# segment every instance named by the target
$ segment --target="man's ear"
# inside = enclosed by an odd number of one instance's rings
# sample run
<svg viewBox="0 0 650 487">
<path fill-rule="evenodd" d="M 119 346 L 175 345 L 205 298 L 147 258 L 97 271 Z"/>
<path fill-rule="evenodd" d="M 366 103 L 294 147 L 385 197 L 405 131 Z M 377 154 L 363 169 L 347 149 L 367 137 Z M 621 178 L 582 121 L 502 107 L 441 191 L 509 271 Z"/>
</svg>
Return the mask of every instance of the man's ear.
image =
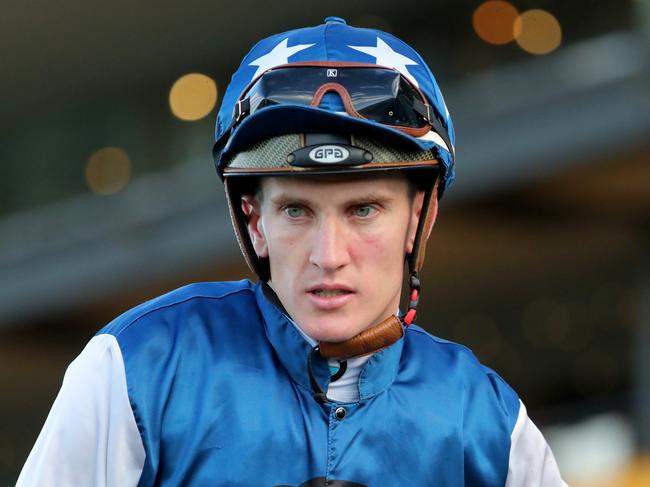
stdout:
<svg viewBox="0 0 650 487">
<path fill-rule="evenodd" d="M 407 242 L 406 247 L 406 252 L 410 254 L 413 250 L 414 242 L 422 210 L 424 199 L 424 191 L 417 191 L 412 207 L 412 211 L 409 225 Z M 426 242 L 429 238 L 437 217 L 438 209 L 437 184 L 433 191 L 433 192 L 426 217 L 425 226 L 423 229 L 423 239 L 421 245 L 426 245 Z"/>
<path fill-rule="evenodd" d="M 260 258 L 268 257 L 268 247 L 266 238 L 261 220 L 261 209 L 259 201 L 253 195 L 243 195 L 241 198 L 241 208 L 246 218 L 248 234 L 257 255 Z"/>
</svg>

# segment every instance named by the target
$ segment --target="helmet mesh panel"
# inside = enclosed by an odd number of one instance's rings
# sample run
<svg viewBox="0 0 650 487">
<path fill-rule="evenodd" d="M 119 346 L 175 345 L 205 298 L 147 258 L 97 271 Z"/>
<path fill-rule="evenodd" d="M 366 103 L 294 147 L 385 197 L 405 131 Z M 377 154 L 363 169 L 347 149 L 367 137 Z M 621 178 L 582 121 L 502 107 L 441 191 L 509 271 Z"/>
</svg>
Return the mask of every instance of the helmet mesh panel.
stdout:
<svg viewBox="0 0 650 487">
<path fill-rule="evenodd" d="M 430 150 L 404 150 L 398 147 L 383 144 L 377 140 L 373 140 L 362 137 L 353 137 L 353 144 L 368 151 L 373 154 L 373 161 L 369 165 L 373 163 L 402 162 L 421 162 L 436 159 L 435 153 Z"/>
<path fill-rule="evenodd" d="M 270 169 L 293 168 L 287 161 L 287 155 L 301 148 L 301 139 L 298 133 L 273 137 L 256 142 L 245 149 L 231 156 L 225 166 L 231 168 L 262 169 Z M 375 140 L 362 137 L 352 137 L 352 144 L 373 153 L 373 161 L 362 167 L 371 168 L 374 163 L 405 162 L 421 162 L 436 159 L 436 153 L 431 150 L 407 150 L 391 145 L 387 145 Z"/>
<path fill-rule="evenodd" d="M 287 155 L 299 149 L 300 149 L 300 136 L 295 134 L 289 134 L 270 138 L 259 141 L 251 145 L 247 149 L 237 153 L 229 160 L 226 166 L 234 168 L 284 168 L 291 167 L 287 161 Z"/>
</svg>

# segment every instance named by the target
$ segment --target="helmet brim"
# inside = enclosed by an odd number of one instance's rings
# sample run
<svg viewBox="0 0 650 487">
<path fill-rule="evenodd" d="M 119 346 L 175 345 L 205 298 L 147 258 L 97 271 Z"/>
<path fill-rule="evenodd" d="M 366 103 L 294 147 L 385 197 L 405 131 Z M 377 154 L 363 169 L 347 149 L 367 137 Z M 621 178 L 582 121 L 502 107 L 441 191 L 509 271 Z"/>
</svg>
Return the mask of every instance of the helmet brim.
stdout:
<svg viewBox="0 0 650 487">
<path fill-rule="evenodd" d="M 224 155 L 240 151 L 260 140 L 275 136 L 292 133 L 318 133 L 351 134 L 379 139 L 384 143 L 413 150 L 429 150 L 437 146 L 441 150 L 446 150 L 431 140 L 422 140 L 388 126 L 380 124 L 371 120 L 356 118 L 344 113 L 329 111 L 321 108 L 295 105 L 274 105 L 258 111 L 252 116 L 246 118 L 235 128 L 221 154 L 219 165 L 220 174 L 223 168 Z"/>
</svg>

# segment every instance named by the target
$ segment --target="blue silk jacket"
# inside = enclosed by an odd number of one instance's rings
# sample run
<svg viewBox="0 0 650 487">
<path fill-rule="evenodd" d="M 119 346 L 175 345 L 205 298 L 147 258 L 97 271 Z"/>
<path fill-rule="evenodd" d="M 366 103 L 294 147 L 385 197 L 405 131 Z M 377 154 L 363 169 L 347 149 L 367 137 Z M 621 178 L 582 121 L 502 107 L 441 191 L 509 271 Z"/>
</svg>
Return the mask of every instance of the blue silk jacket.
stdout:
<svg viewBox="0 0 650 487">
<path fill-rule="evenodd" d="M 412 325 L 399 342 L 369 358 L 358 378 L 359 401 L 352 403 L 328 402 L 321 404 L 314 397 L 306 364 L 312 348 L 287 316 L 265 295 L 262 285 L 243 282 L 193 284 L 150 301 L 125 313 L 100 331 L 69 369 L 61 391 L 17 485 L 214 486 L 535 486 L 563 485 L 550 451 L 513 390 L 493 371 L 481 365 L 467 348 L 435 337 Z M 327 361 L 317 356 L 313 362 L 314 374 L 322 389 L 327 390 L 330 373 Z M 75 423 L 73 437 L 65 424 Z"/>
</svg>

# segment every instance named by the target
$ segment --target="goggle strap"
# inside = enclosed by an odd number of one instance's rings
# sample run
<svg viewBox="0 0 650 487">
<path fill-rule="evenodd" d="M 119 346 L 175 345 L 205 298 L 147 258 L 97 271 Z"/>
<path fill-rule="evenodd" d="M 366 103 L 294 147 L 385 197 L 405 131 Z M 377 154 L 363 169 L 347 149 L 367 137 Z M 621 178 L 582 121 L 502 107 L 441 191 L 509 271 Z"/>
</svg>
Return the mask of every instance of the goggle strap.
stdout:
<svg viewBox="0 0 650 487">
<path fill-rule="evenodd" d="M 248 97 L 242 100 L 238 100 L 235 106 L 233 121 L 232 125 L 236 124 L 242 118 L 248 114 L 250 110 L 250 98 Z"/>
<path fill-rule="evenodd" d="M 415 111 L 425 118 L 426 121 L 432 124 L 432 119 L 436 117 L 433 115 L 433 111 L 430 105 L 424 103 L 417 99 L 413 99 L 413 107 Z"/>
<path fill-rule="evenodd" d="M 437 118 L 432 106 L 421 102 L 420 100 L 414 99 L 413 102 L 413 107 L 415 111 L 425 118 L 425 119 L 431 126 L 434 131 L 442 138 L 453 158 L 455 157 L 454 150 L 447 131 Z"/>
<path fill-rule="evenodd" d="M 243 100 L 238 100 L 235 105 L 233 117 L 231 122 L 227 129 L 222 134 L 213 147 L 213 157 L 215 161 L 220 160 L 223 151 L 229 139 L 233 129 L 239 122 L 243 118 L 250 112 L 250 100 L 248 97 Z"/>
</svg>

